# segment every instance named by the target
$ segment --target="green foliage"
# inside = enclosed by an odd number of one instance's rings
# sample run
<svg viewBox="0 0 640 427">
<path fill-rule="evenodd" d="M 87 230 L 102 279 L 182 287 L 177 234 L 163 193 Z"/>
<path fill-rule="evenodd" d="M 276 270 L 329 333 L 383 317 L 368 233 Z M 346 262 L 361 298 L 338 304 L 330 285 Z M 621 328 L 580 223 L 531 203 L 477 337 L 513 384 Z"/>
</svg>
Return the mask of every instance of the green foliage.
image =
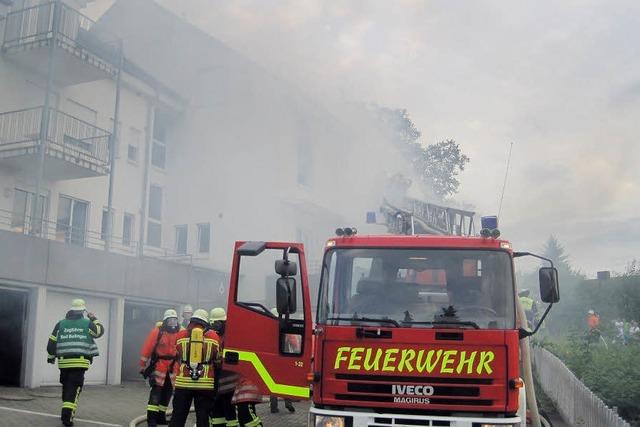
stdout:
<svg viewBox="0 0 640 427">
<path fill-rule="evenodd" d="M 452 138 L 425 147 L 419 141 L 421 134 L 410 118 L 406 109 L 391 109 L 380 107 L 377 111 L 380 120 L 391 129 L 393 139 L 400 152 L 411 164 L 423 187 L 429 192 L 442 198 L 455 194 L 458 190 L 459 184 L 457 177 L 470 160 L 462 151 L 459 145 Z"/>
<path fill-rule="evenodd" d="M 620 415 L 635 426 L 640 426 L 640 345 L 636 344 L 625 346 L 618 344 L 611 344 L 607 347 L 599 343 L 589 345 L 586 340 L 578 335 L 574 334 L 566 341 L 549 345 L 549 349 L 562 359 L 569 368 L 590 390 L 596 394 L 610 407 L 617 407 Z"/>
</svg>

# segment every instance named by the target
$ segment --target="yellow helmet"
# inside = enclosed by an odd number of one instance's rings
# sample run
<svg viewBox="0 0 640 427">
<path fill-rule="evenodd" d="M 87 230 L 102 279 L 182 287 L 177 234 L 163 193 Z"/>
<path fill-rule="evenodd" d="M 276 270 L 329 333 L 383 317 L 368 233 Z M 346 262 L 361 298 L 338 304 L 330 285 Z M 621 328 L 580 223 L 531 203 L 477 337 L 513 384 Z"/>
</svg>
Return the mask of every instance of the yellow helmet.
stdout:
<svg viewBox="0 0 640 427">
<path fill-rule="evenodd" d="M 224 321 L 227 319 L 226 312 L 224 308 L 218 307 L 214 308 L 210 311 L 209 320 L 211 324 L 215 321 Z"/>
</svg>

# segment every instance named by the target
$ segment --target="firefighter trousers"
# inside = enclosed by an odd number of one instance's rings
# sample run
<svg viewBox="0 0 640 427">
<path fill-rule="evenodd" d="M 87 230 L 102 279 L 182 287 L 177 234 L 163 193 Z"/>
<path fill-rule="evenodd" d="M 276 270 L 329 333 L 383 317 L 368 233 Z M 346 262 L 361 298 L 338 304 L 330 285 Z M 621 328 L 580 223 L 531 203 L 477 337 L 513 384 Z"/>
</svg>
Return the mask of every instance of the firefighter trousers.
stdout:
<svg viewBox="0 0 640 427">
<path fill-rule="evenodd" d="M 173 393 L 173 387 L 168 373 L 163 384 L 154 384 L 151 388 L 147 408 L 147 423 L 149 427 L 154 427 L 160 424 L 166 424 L 166 412 Z"/>
<path fill-rule="evenodd" d="M 239 403 L 236 405 L 237 411 L 237 417 L 240 427 L 262 427 L 263 425 L 260 418 L 256 413 L 254 403 Z"/>
<path fill-rule="evenodd" d="M 62 385 L 62 401 L 61 420 L 65 426 L 71 425 L 77 409 L 78 401 L 84 382 L 85 368 L 64 368 L 60 370 L 60 382 Z"/>
<path fill-rule="evenodd" d="M 183 427 L 187 419 L 192 401 L 194 404 L 196 416 L 196 427 L 209 427 L 209 415 L 213 406 L 216 393 L 212 390 L 184 389 L 176 388 L 174 392 L 173 403 L 173 411 L 169 427 Z"/>
<path fill-rule="evenodd" d="M 235 408 L 232 403 L 233 391 L 222 394 L 217 394 L 215 400 L 214 406 L 210 416 L 210 426 L 215 427 L 235 427 L 239 425 L 236 414 Z"/>
</svg>

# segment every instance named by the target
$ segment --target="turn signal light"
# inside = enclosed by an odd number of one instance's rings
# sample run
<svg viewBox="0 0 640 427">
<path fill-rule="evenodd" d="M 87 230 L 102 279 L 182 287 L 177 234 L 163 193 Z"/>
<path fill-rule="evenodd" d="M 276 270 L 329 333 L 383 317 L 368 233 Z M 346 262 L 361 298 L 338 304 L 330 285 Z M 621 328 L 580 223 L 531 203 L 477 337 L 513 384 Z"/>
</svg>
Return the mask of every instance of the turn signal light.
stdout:
<svg viewBox="0 0 640 427">
<path fill-rule="evenodd" d="M 307 373 L 307 378 L 306 378 L 309 383 L 314 382 L 318 382 L 320 378 L 320 374 L 318 373 L 311 372 Z"/>
</svg>

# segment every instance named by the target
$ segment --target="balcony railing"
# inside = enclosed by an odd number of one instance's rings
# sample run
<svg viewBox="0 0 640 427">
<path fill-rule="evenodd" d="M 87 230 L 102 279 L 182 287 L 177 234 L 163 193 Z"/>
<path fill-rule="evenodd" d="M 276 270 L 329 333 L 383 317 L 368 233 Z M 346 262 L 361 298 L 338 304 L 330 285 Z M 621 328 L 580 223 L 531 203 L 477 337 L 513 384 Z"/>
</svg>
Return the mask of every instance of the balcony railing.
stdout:
<svg viewBox="0 0 640 427">
<path fill-rule="evenodd" d="M 101 250 L 105 249 L 106 239 L 105 233 L 98 231 L 50 220 L 46 218 L 37 218 L 32 227 L 31 217 L 25 211 L 12 211 L 0 209 L 0 229 L 26 235 L 30 234 L 40 238 L 62 242 L 75 246 Z M 191 253 L 177 253 L 174 249 L 148 246 L 144 244 L 143 251 L 145 257 L 161 259 L 175 262 L 193 264 L 194 259 Z M 133 239 L 133 236 L 124 236 L 113 234 L 110 240 L 110 252 L 131 256 L 137 256 L 140 252 L 139 247 L 141 243 Z"/>
<path fill-rule="evenodd" d="M 107 168 L 109 164 L 110 133 L 96 126 L 55 109 L 49 109 L 48 128 L 45 134 L 47 145 L 47 151 L 49 155 L 61 155 L 63 159 L 73 158 L 75 163 L 86 162 L 98 167 Z M 0 151 L 21 150 L 26 153 L 34 147 L 40 145 L 40 131 L 43 107 L 36 107 L 28 109 L 0 113 Z"/>
<path fill-rule="evenodd" d="M 112 64 L 118 64 L 119 48 L 116 37 L 97 27 L 94 21 L 64 3 L 52 1 L 31 7 L 14 11 L 8 14 L 4 23 L 4 32 L 2 46 L 3 51 L 9 51 L 30 46 L 37 46 L 46 45 L 55 32 L 59 45 L 81 56 L 87 53 L 91 53 Z"/>
</svg>

